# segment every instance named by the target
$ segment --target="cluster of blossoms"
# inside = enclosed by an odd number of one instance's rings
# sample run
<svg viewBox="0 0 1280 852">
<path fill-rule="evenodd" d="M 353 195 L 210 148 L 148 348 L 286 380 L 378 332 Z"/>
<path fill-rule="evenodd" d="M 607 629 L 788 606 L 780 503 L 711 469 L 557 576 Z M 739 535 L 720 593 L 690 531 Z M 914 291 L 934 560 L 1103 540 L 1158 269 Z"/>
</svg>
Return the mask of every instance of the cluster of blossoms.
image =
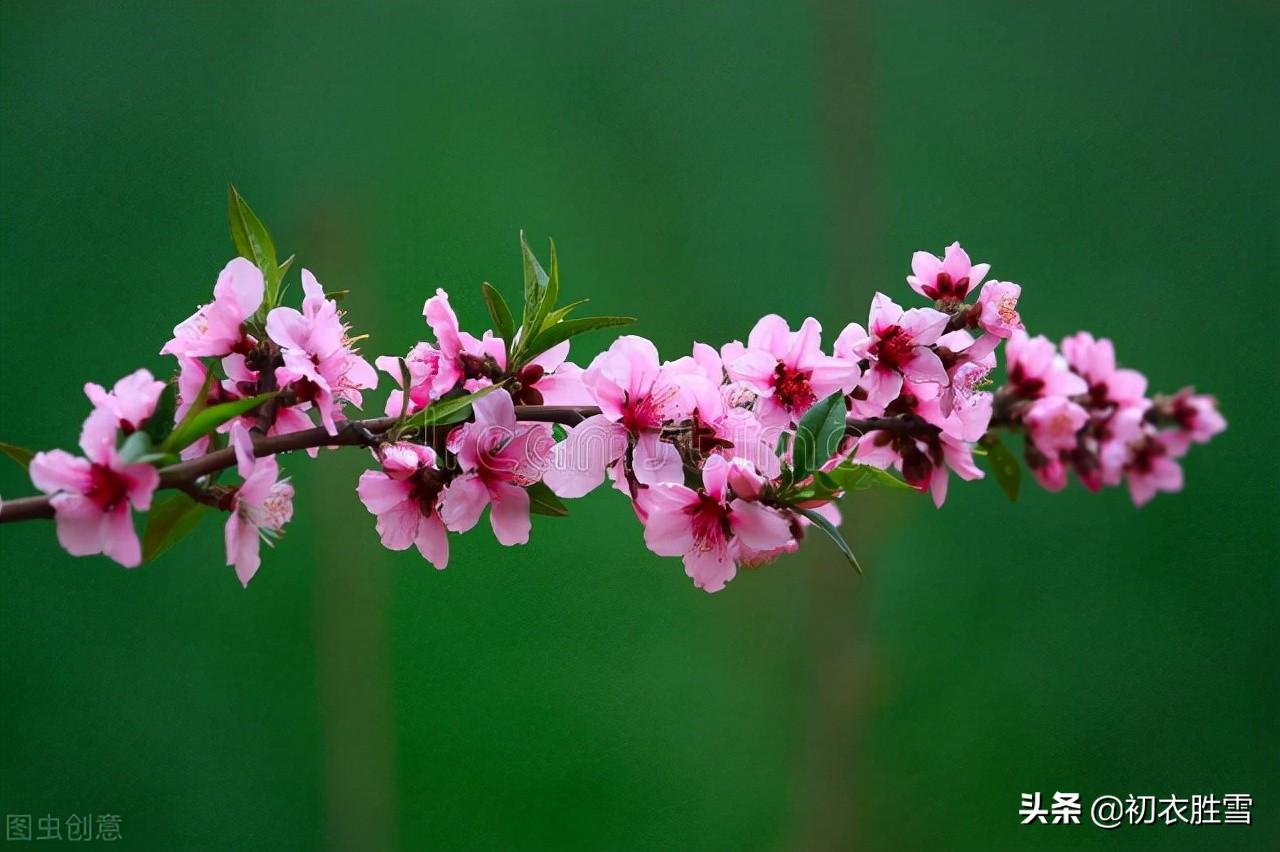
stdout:
<svg viewBox="0 0 1280 852">
<path fill-rule="evenodd" d="M 1054 345 L 1026 333 L 1018 311 L 1019 285 L 986 278 L 989 270 L 952 243 L 941 256 L 916 252 L 907 284 L 930 304 L 904 308 L 882 292 L 874 295 L 867 324 L 848 323 L 824 352 L 820 323 L 808 317 L 794 330 L 777 314 L 762 317 L 742 343 L 694 344 L 689 354 L 666 360 L 644 337 L 622 335 L 583 368 L 568 360 L 571 335 L 624 322 L 625 318 L 568 319 L 574 305 L 557 309 L 558 272 L 553 252 L 549 275 L 525 247 L 525 309 L 519 326 L 494 289 L 484 286 L 494 327 L 478 337 L 463 331 L 443 289 L 426 300 L 422 313 L 433 339 L 370 364 L 358 353 L 336 302 L 305 269 L 301 310 L 283 306 L 270 284 L 274 266 L 237 257 L 219 275 L 212 301 L 179 325 L 161 353 L 177 358 L 176 381 L 166 384 L 141 369 L 107 390 L 91 383 L 84 388 L 94 407 L 81 432 L 82 459 L 59 450 L 34 454 L 29 474 L 48 501 L 25 500 L 31 518 L 47 505 L 62 545 L 75 556 L 101 552 L 125 566 L 137 565 L 179 525 L 170 517 L 145 548 L 135 532 L 130 510 L 148 511 L 157 487 L 181 488 L 182 511 L 226 510 L 226 559 L 246 586 L 259 567 L 259 542 L 273 542 L 292 515 L 293 486 L 281 479 L 276 453 L 349 444 L 368 448 L 377 466 L 361 475 L 356 490 L 386 548 L 416 550 L 437 569 L 448 565 L 450 534 L 472 530 L 487 508 L 493 533 L 504 546 L 528 542 L 532 513 L 565 514 L 564 499 L 581 497 L 606 483 L 630 501 L 650 551 L 680 559 L 696 587 L 717 592 L 742 568 L 757 568 L 796 548 L 814 527 L 833 537 L 847 555 L 836 502 L 845 492 L 878 483 L 914 488 L 943 505 L 951 473 L 966 481 L 985 476 L 974 456 L 1008 454 L 998 435 L 1023 433 L 1026 461 L 1038 482 L 1052 491 L 1064 487 L 1069 469 L 1090 489 L 1127 482 L 1135 504 L 1183 485 L 1177 458 L 1226 427 L 1211 398 L 1190 392 L 1149 399 L 1144 376 L 1116 366 L 1112 344 L 1083 332 Z M 350 420 L 348 414 L 376 384 L 379 369 L 394 383 L 382 419 Z M 242 482 L 221 485 L 218 474 L 234 465 Z M 993 384 L 1002 350 L 1007 382 Z M 1010 468 L 991 465 L 1008 491 Z"/>
</svg>

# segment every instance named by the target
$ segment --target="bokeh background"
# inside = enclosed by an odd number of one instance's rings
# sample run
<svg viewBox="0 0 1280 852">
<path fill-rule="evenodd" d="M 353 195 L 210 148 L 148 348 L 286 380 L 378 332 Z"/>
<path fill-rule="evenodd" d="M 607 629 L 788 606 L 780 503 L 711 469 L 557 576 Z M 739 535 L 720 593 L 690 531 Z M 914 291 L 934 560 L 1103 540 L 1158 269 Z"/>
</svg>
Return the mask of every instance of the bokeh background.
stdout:
<svg viewBox="0 0 1280 852">
<path fill-rule="evenodd" d="M 0 6 L 0 439 L 24 445 L 73 447 L 86 406 L 80 384 L 168 366 L 156 353 L 173 325 L 204 299 L 231 251 L 224 218 L 226 184 L 235 181 L 289 252 L 331 287 L 352 289 L 347 307 L 371 354 L 402 352 L 423 335 L 422 300 L 446 285 L 467 327 L 484 328 L 481 280 L 517 292 L 519 230 L 558 241 L 566 291 L 609 313 L 630 313 L 667 354 L 744 335 L 762 313 L 821 317 L 830 334 L 864 312 L 876 288 L 905 300 L 909 253 L 959 239 L 1000 277 L 1022 282 L 1027 325 L 1056 338 L 1083 327 L 1114 338 L 1121 357 L 1168 391 L 1192 382 L 1219 395 L 1232 429 L 1186 460 L 1188 490 L 1135 511 L 1124 493 L 1028 493 L 1011 506 L 991 481 L 957 486 L 942 512 L 909 495 L 866 493 L 846 501 L 846 529 L 869 572 L 857 579 L 821 540 L 709 598 L 691 587 L 677 562 L 649 555 L 626 504 L 604 493 L 574 503 L 570 520 L 538 518 L 529 546 L 504 551 L 482 530 L 456 542 L 448 571 L 382 549 L 352 486 L 366 460 L 348 452 L 288 465 L 298 486 L 296 521 L 246 592 L 223 563 L 219 524 L 211 520 L 160 562 L 129 573 L 100 558 L 67 558 L 44 523 L 0 527 L 0 810 L 7 814 L 119 813 L 128 848 L 785 849 L 1280 848 L 1277 628 L 1276 283 L 1280 14 L 1267 2 L 585 4 L 581 3 L 332 4 L 7 2 Z M 1019 827 L 1020 792 L 1253 794 L 1253 827 Z M 3 467 L 0 494 L 30 492 L 19 470 Z M 584 364 L 608 339 L 599 333 L 574 345 Z"/>
</svg>

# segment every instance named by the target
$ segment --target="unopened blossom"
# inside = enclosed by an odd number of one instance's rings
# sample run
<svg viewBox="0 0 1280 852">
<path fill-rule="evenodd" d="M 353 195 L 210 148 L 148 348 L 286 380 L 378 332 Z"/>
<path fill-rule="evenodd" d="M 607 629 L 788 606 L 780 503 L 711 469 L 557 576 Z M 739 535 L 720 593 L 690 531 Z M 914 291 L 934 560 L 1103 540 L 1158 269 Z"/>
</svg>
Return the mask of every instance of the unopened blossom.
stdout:
<svg viewBox="0 0 1280 852">
<path fill-rule="evenodd" d="M 731 463 L 717 456 L 708 460 L 701 472 L 702 487 L 696 490 L 679 483 L 662 483 L 646 490 L 645 544 L 657 555 L 683 557 L 686 573 L 697 587 L 709 592 L 720 591 L 736 574 L 734 550 L 739 540 L 755 552 L 765 553 L 785 548 L 792 539 L 791 526 L 786 516 L 777 509 L 737 496 L 728 486 Z"/>
<path fill-rule="evenodd" d="M 567 360 L 571 342 L 566 340 L 533 358 L 518 371 L 514 378 L 516 387 L 513 393 L 513 400 L 518 405 L 563 405 L 586 406 L 594 404 L 594 398 L 583 382 L 583 368 Z"/>
<path fill-rule="evenodd" d="M 977 304 L 978 312 L 977 323 L 987 334 L 999 339 L 1006 339 L 1024 328 L 1017 306 L 1021 293 L 1021 287 L 1017 283 L 998 281 L 989 281 L 982 287 Z"/>
<path fill-rule="evenodd" d="M 164 345 L 160 353 L 191 357 L 223 356 L 234 351 L 246 352 L 253 341 L 245 334 L 244 323 L 257 312 L 262 303 L 266 283 L 259 268 L 245 258 L 234 258 L 221 272 L 215 285 L 213 302 L 201 307 L 190 317 L 174 328 L 173 338 Z"/>
<path fill-rule="evenodd" d="M 767 423 L 797 422 L 814 403 L 838 390 L 846 393 L 856 386 L 861 375 L 857 362 L 825 355 L 821 349 L 821 324 L 812 317 L 806 318 L 794 333 L 782 317 L 771 313 L 759 320 L 750 333 L 745 347 L 736 341 L 725 345 L 721 352 L 725 371 L 731 380 L 745 382 L 760 394 L 760 419 Z"/>
<path fill-rule="evenodd" d="M 96 383 L 85 383 L 84 391 L 96 409 L 107 412 L 116 422 L 121 430 L 129 434 L 140 428 L 154 413 L 159 398 L 165 386 L 165 382 L 156 380 L 148 370 L 140 369 L 118 380 L 109 392 Z"/>
<path fill-rule="evenodd" d="M 440 514 L 440 502 L 444 481 L 437 468 L 436 455 L 431 448 L 407 442 L 398 442 L 379 449 L 383 471 L 366 471 L 360 476 L 357 493 L 366 509 L 377 517 L 376 527 L 384 547 L 399 551 L 414 546 L 427 561 L 439 570 L 447 567 L 449 552 L 447 532 Z"/>
<path fill-rule="evenodd" d="M 1088 386 L 1084 379 L 1071 370 L 1067 362 L 1057 351 L 1052 343 L 1043 336 L 1030 337 L 1023 331 L 1016 331 L 1009 339 L 1006 347 L 1007 367 L 1010 390 L 1018 396 L 1028 399 L 1037 399 L 1043 396 L 1075 396 L 1086 393 Z"/>
<path fill-rule="evenodd" d="M 969 256 L 957 241 L 945 249 L 944 256 L 940 258 L 926 251 L 918 251 L 913 254 L 911 264 L 913 274 L 907 277 L 907 281 L 913 290 L 929 299 L 944 302 L 960 302 L 981 285 L 990 268 L 987 263 L 972 264 Z"/>
<path fill-rule="evenodd" d="M 141 563 L 141 546 L 132 521 L 131 509 L 147 512 L 159 482 L 158 472 L 149 464 L 127 462 L 117 451 L 118 420 L 111 411 L 100 407 L 90 414 L 81 432 L 80 443 L 84 458 L 59 450 L 37 453 L 30 462 L 29 471 L 33 484 L 49 497 L 54 512 L 56 532 L 60 545 L 75 557 L 102 553 L 125 567 L 134 568 Z"/>
<path fill-rule="evenodd" d="M 260 543 L 265 540 L 270 546 L 282 532 L 283 526 L 292 518 L 294 489 L 287 479 L 280 481 L 278 463 L 274 457 L 256 458 L 251 436 L 243 424 L 237 422 L 231 429 L 230 438 L 237 460 L 237 470 L 243 481 L 234 491 L 229 500 L 230 515 L 223 530 L 228 564 L 234 566 L 238 578 L 245 588 L 260 567 Z"/>
<path fill-rule="evenodd" d="M 485 507 L 490 506 L 490 522 L 497 540 L 507 546 L 527 543 L 531 527 L 527 486 L 538 480 L 547 466 L 553 442 L 550 425 L 543 423 L 517 424 L 513 402 L 505 389 L 498 389 L 473 402 L 474 421 L 456 428 L 448 440 L 448 449 L 455 454 L 463 473 L 452 480 L 445 489 L 440 514 L 449 530 L 464 532 L 475 526 Z"/>
<path fill-rule="evenodd" d="M 1076 447 L 1078 434 L 1089 420 L 1089 415 L 1081 406 L 1064 397 L 1049 396 L 1040 398 L 1031 404 L 1024 417 L 1030 438 L 1038 449 L 1047 455 L 1053 455 L 1061 451 L 1070 450 Z"/>
<path fill-rule="evenodd" d="M 326 298 L 322 287 L 308 270 L 303 269 L 301 275 L 305 295 L 301 312 L 289 307 L 277 307 L 267 315 L 267 333 L 281 349 L 284 364 L 276 369 L 275 378 L 281 388 L 292 386 L 298 399 L 314 404 L 326 429 L 332 434 L 337 434 L 335 419 L 345 402 L 359 407 L 362 403 L 361 391 L 377 387 L 377 376 L 374 368 L 353 349 L 335 301 Z"/>
<path fill-rule="evenodd" d="M 850 360 L 867 359 L 871 366 L 858 386 L 871 405 L 883 407 L 896 398 L 901 390 L 904 377 L 916 382 L 945 386 L 949 381 L 946 370 L 937 353 L 931 348 L 945 331 L 949 318 L 945 313 L 928 308 L 915 308 L 905 311 L 883 293 L 875 293 L 866 330 L 856 323 L 849 324 L 836 341 L 835 350 L 837 356 Z"/>
<path fill-rule="evenodd" d="M 1144 399 L 1147 387 L 1147 378 L 1135 370 L 1117 368 L 1113 344 L 1108 338 L 1096 339 L 1088 332 L 1083 331 L 1064 339 L 1061 345 L 1061 351 L 1073 370 L 1085 379 L 1088 384 L 1088 393 L 1091 404 L 1095 406 L 1116 405 L 1124 406 L 1138 404 Z"/>
</svg>

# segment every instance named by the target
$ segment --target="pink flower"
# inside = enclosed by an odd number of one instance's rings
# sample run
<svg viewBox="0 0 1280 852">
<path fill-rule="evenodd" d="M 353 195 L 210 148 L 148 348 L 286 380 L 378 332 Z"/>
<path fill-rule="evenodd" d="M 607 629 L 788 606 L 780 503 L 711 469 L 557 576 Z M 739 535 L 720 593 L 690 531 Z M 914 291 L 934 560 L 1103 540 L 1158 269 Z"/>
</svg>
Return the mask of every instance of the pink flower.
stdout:
<svg viewBox="0 0 1280 852">
<path fill-rule="evenodd" d="M 148 370 L 140 369 L 117 381 L 110 392 L 96 383 L 85 383 L 84 391 L 97 410 L 108 412 L 125 434 L 130 434 L 140 428 L 154 412 L 159 398 L 165 386 L 165 382 L 156 380 Z"/>
<path fill-rule="evenodd" d="M 543 481 L 560 497 L 580 497 L 602 483 L 606 469 L 624 456 L 631 440 L 635 442 L 630 468 L 637 482 L 644 484 L 683 480 L 683 463 L 675 446 L 661 439 L 663 425 L 688 419 L 693 403 L 691 391 L 681 383 L 679 371 L 661 366 L 655 345 L 643 338 L 626 334 L 615 341 L 610 348 L 596 357 L 581 378 L 603 412 L 574 427 L 554 451 Z"/>
<path fill-rule="evenodd" d="M 284 365 L 276 369 L 276 380 L 280 387 L 293 386 L 299 400 L 313 402 L 320 413 L 321 421 L 330 434 L 337 434 L 335 415 L 340 415 L 342 403 L 350 403 L 358 407 L 362 404 L 361 390 L 374 388 L 377 384 L 377 375 L 372 366 L 354 351 L 335 301 L 325 298 L 323 288 L 308 270 L 303 269 L 301 275 L 305 295 L 302 312 L 286 307 L 275 308 L 268 314 L 266 328 L 271 339 L 281 347 Z"/>
<path fill-rule="evenodd" d="M 237 351 L 248 351 L 247 339 L 242 324 L 256 313 L 263 300 L 265 284 L 261 271 L 251 262 L 243 258 L 235 258 L 221 271 L 214 289 L 214 302 L 201 307 L 190 317 L 174 328 L 174 337 L 164 345 L 160 353 L 191 357 L 221 356 Z"/>
<path fill-rule="evenodd" d="M 681 484 L 665 483 L 653 486 L 645 491 L 645 544 L 655 553 L 662 556 L 682 556 L 688 577 L 693 579 L 695 586 L 710 593 L 721 590 L 736 574 L 734 551 L 739 541 L 755 552 L 767 552 L 785 548 L 792 540 L 791 526 L 783 512 L 733 494 L 728 485 L 731 464 L 717 455 L 708 460 L 702 471 L 702 489 L 695 490 Z"/>
<path fill-rule="evenodd" d="M 907 277 L 907 281 L 913 290 L 929 299 L 946 302 L 962 302 L 969 292 L 978 288 L 990 268 L 989 264 L 972 264 L 968 255 L 956 241 L 945 249 L 943 259 L 924 251 L 916 251 L 912 257 L 912 275 Z"/>
<path fill-rule="evenodd" d="M 383 546 L 393 550 L 404 550 L 414 545 L 427 561 L 438 569 L 447 568 L 449 552 L 446 528 L 440 514 L 440 498 L 444 484 L 436 467 L 436 455 L 429 447 L 399 441 L 381 448 L 382 471 L 366 471 L 360 477 L 357 493 L 367 510 L 378 518 L 376 525 Z"/>
<path fill-rule="evenodd" d="M 517 424 L 511 396 L 503 388 L 473 402 L 474 421 L 460 426 L 449 436 L 448 449 L 456 455 L 463 474 L 452 480 L 445 490 L 440 514 L 449 530 L 464 532 L 475 526 L 486 505 L 490 506 L 490 522 L 497 540 L 506 546 L 527 543 L 531 527 L 528 494 L 523 488 L 538 480 L 546 468 L 553 441 L 549 424 Z"/>
<path fill-rule="evenodd" d="M 1147 378 L 1135 370 L 1117 368 L 1113 344 L 1109 339 L 1094 339 L 1091 334 L 1083 331 L 1062 340 L 1061 351 L 1072 369 L 1087 381 L 1090 400 L 1093 405 L 1099 407 L 1110 405 L 1125 406 L 1139 404 L 1144 399 L 1147 387 Z"/>
<path fill-rule="evenodd" d="M 838 357 L 851 360 L 868 359 L 872 364 L 859 386 L 870 406 L 884 408 L 900 394 L 904 377 L 916 382 L 945 386 L 948 382 L 947 372 L 936 352 L 931 348 L 945 331 L 949 318 L 945 313 L 927 308 L 915 308 L 905 311 L 884 294 L 875 293 L 869 317 L 869 332 L 856 323 L 849 324 L 836 341 L 835 352 Z"/>
<path fill-rule="evenodd" d="M 236 422 L 231 429 L 231 441 L 237 460 L 238 472 L 244 482 L 236 489 L 230 500 L 230 515 L 224 529 L 228 565 L 234 565 L 238 579 L 246 587 L 260 566 L 260 541 L 265 541 L 270 545 L 280 536 L 283 526 L 292 518 L 294 489 L 287 479 L 278 481 L 279 468 L 275 457 L 256 458 L 251 437 L 244 425 Z"/>
<path fill-rule="evenodd" d="M 1159 492 L 1177 492 L 1183 489 L 1183 473 L 1181 467 L 1175 459 L 1177 454 L 1163 439 L 1162 435 L 1146 434 L 1142 439 L 1130 446 L 1130 456 L 1125 466 L 1125 473 L 1131 497 L 1135 505 L 1140 507 L 1148 502 Z"/>
<path fill-rule="evenodd" d="M 760 418 L 767 423 L 783 423 L 797 421 L 816 402 L 839 390 L 847 393 L 857 385 L 861 373 L 856 361 L 828 356 L 821 352 L 821 325 L 812 317 L 805 319 L 799 330 L 792 332 L 786 321 L 771 313 L 758 321 L 750 333 L 746 347 L 735 341 L 722 348 L 724 368 L 730 379 L 748 384 L 760 394 Z"/>
<path fill-rule="evenodd" d="M 407 414 L 415 413 L 425 408 L 438 397 L 435 387 L 435 381 L 440 369 L 441 352 L 429 343 L 419 341 L 404 358 L 409 380 L 409 400 L 406 407 L 404 400 L 403 378 L 398 358 L 390 356 L 380 356 L 375 359 L 375 367 L 389 374 L 400 388 L 390 393 L 385 408 L 386 416 L 399 416 L 403 407 Z"/>
<path fill-rule="evenodd" d="M 1089 420 L 1089 416 L 1085 409 L 1064 397 L 1050 396 L 1038 399 L 1031 405 L 1023 417 L 1031 439 L 1039 450 L 1049 456 L 1054 456 L 1060 451 L 1069 451 L 1077 446 L 1078 434 Z"/>
<path fill-rule="evenodd" d="M 1191 443 L 1206 443 L 1213 437 L 1226 429 L 1227 423 L 1217 408 L 1217 402 L 1212 396 L 1195 394 L 1193 389 L 1187 388 L 1181 391 L 1165 404 L 1169 415 L 1177 425 L 1177 429 L 1164 433 L 1163 440 L 1179 455 L 1185 454 Z"/>
<path fill-rule="evenodd" d="M 1045 396 L 1077 396 L 1085 393 L 1089 387 L 1084 380 L 1070 370 L 1064 358 L 1058 354 L 1052 343 L 1043 336 L 1031 338 L 1023 331 L 1015 331 L 1009 339 L 1006 348 L 1008 382 L 1011 390 L 1019 396 L 1029 399 L 1035 399 Z"/>
<path fill-rule="evenodd" d="M 983 287 L 977 303 L 979 308 L 978 325 L 988 334 L 997 338 L 1008 338 L 1016 331 L 1023 330 L 1023 325 L 1016 307 L 1021 293 L 1021 287 L 1017 284 L 1009 282 L 989 281 Z"/>
<path fill-rule="evenodd" d="M 134 568 L 141 563 L 141 546 L 132 522 L 130 507 L 142 511 L 148 510 L 160 477 L 152 465 L 127 463 L 116 450 L 117 420 L 113 412 L 99 408 L 86 419 L 79 443 L 85 457 L 81 459 L 61 450 L 37 453 L 30 462 L 29 471 L 33 483 L 42 492 L 51 495 L 50 502 L 54 510 L 57 536 L 62 547 L 75 556 L 102 553 L 125 567 Z"/>
<path fill-rule="evenodd" d="M 491 384 L 506 367 L 506 343 L 487 330 L 480 339 L 460 330 L 457 317 L 450 305 L 448 294 L 442 289 L 437 289 L 436 295 L 426 301 L 423 312 L 425 318 L 437 339 L 440 356 L 438 367 L 431 384 L 432 398 L 438 398 L 460 384 L 468 391 L 474 391 Z"/>
<path fill-rule="evenodd" d="M 900 471 L 907 483 L 918 490 L 930 492 L 936 507 L 941 507 L 948 491 L 948 467 L 964 480 L 983 479 L 984 473 L 973 461 L 971 445 L 943 431 L 928 436 L 900 434 L 877 429 L 859 439 L 853 458 L 855 462 L 885 469 L 892 467 Z"/>
</svg>

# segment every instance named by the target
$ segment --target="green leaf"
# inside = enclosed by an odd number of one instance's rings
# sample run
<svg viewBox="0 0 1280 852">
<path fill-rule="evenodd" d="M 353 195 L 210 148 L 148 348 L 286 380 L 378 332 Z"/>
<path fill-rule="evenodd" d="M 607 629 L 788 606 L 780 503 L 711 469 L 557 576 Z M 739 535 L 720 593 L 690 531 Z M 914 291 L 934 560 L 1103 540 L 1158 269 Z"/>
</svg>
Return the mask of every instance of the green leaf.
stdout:
<svg viewBox="0 0 1280 852">
<path fill-rule="evenodd" d="M 825 463 L 837 451 L 845 430 L 846 409 L 842 393 L 838 391 L 814 404 L 801 419 L 796 430 L 793 464 L 798 479 L 802 479 L 811 471 Z"/>
<path fill-rule="evenodd" d="M 492 385 L 470 394 L 435 401 L 425 409 L 409 418 L 408 425 L 414 427 L 423 427 L 456 423 L 466 419 L 470 415 L 472 403 L 497 389 L 501 385 Z"/>
<path fill-rule="evenodd" d="M 588 317 L 562 321 L 543 330 L 525 349 L 529 356 L 534 357 L 548 350 L 567 339 L 596 329 L 629 325 L 635 321 L 634 317 L 612 316 Z"/>
<path fill-rule="evenodd" d="M 180 492 L 155 502 L 147 515 L 147 524 L 142 540 L 143 562 L 151 562 L 193 531 L 202 517 L 206 507 L 186 494 Z"/>
<path fill-rule="evenodd" d="M 870 465 L 858 464 L 846 461 L 824 475 L 846 492 L 866 490 L 873 487 L 882 486 L 897 489 L 914 490 L 911 486 L 888 471 Z"/>
<path fill-rule="evenodd" d="M 561 424 L 555 422 L 552 426 L 552 430 L 553 440 L 557 443 L 563 442 L 568 437 L 568 430 Z"/>
<path fill-rule="evenodd" d="M 227 402 L 204 408 L 178 426 L 170 436 L 162 450 L 167 452 L 175 452 L 180 451 L 228 421 L 251 411 L 277 394 L 276 391 L 242 399 Z"/>
<path fill-rule="evenodd" d="M 144 430 L 150 439 L 153 446 L 160 446 L 173 430 L 176 405 L 177 387 L 174 382 L 169 382 L 162 391 L 157 403 L 155 410 L 145 423 Z"/>
<path fill-rule="evenodd" d="M 513 351 L 515 328 L 513 317 L 505 301 L 499 291 L 487 282 L 483 282 L 482 289 L 484 299 L 492 321 L 495 333 L 504 340 L 509 354 Z"/>
<path fill-rule="evenodd" d="M 557 497 L 545 483 L 538 481 L 526 488 L 530 499 L 530 513 L 558 517 L 568 516 L 568 510 L 564 503 Z"/>
<path fill-rule="evenodd" d="M 998 436 L 990 433 L 982 438 L 981 445 L 988 450 L 988 461 L 995 479 L 1010 501 L 1016 501 L 1020 491 L 1022 468 L 1014 454 L 1005 446 Z"/>
<path fill-rule="evenodd" d="M 267 285 L 263 308 L 267 310 L 277 305 L 280 281 L 289 262 L 282 268 L 277 262 L 275 246 L 266 228 L 239 193 L 233 184 L 228 191 L 228 215 L 232 239 L 238 253 L 256 264 L 263 273 Z"/>
<path fill-rule="evenodd" d="M 524 293 L 523 316 L 523 325 L 527 332 L 531 328 L 533 319 L 546 291 L 549 276 L 541 266 L 528 244 L 522 230 L 520 236 L 523 263 Z"/>
<path fill-rule="evenodd" d="M 550 270 L 547 276 L 546 285 L 532 320 L 527 326 L 531 331 L 531 337 L 535 339 L 546 327 L 548 315 L 553 310 L 558 299 L 559 287 L 559 280 L 558 261 L 554 241 L 550 241 Z"/>
<path fill-rule="evenodd" d="M 554 310 L 547 317 L 543 327 L 550 327 L 564 319 L 575 309 L 580 306 L 589 302 L 589 299 L 581 299 Z"/>
<path fill-rule="evenodd" d="M 861 575 L 863 571 L 852 550 L 838 529 L 825 517 L 813 510 L 797 507 L 793 509 L 808 519 L 817 527 L 827 534 L 836 544 L 849 563 Z"/>
<path fill-rule="evenodd" d="M 29 449 L 8 443 L 0 442 L 0 453 L 2 453 L 25 470 L 29 469 L 29 464 L 35 453 Z"/>
<path fill-rule="evenodd" d="M 152 451 L 150 436 L 142 430 L 129 435 L 119 449 L 119 455 L 122 461 L 128 464 L 138 463 Z"/>
</svg>

